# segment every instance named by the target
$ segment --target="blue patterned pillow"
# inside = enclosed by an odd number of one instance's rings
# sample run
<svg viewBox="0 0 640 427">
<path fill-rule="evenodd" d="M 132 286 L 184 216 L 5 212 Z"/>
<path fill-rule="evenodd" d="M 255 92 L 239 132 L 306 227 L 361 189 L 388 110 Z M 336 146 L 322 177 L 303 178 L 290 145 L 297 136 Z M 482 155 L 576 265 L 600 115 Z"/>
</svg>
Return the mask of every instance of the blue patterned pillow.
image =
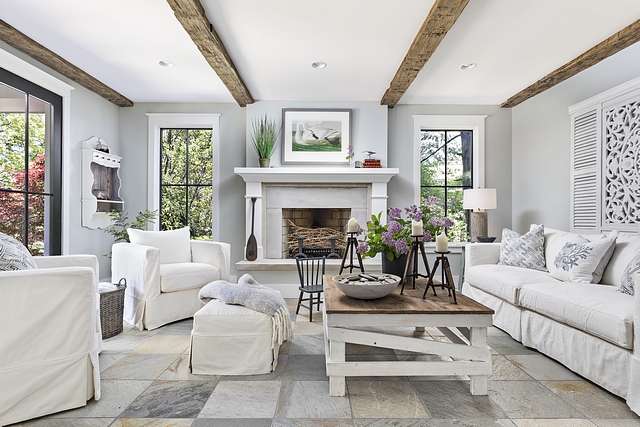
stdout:
<svg viewBox="0 0 640 427">
<path fill-rule="evenodd" d="M 610 259 L 615 249 L 617 236 L 606 238 L 590 242 L 582 240 L 577 242 L 567 242 L 557 255 L 554 262 L 555 269 L 550 268 L 551 275 L 555 278 L 566 282 L 591 283 L 599 283 L 604 270 Z"/>
<path fill-rule="evenodd" d="M 0 271 L 26 270 L 31 269 L 36 269 L 37 267 L 32 257 L 27 248 L 15 239 L 5 234 L 0 233 Z"/>
<path fill-rule="evenodd" d="M 636 274 L 640 274 L 640 250 L 626 267 L 621 279 L 621 283 L 618 289 L 619 292 L 633 296 L 635 292 L 634 289 L 635 282 L 634 281 L 634 277 Z"/>
<path fill-rule="evenodd" d="M 503 229 L 500 251 L 500 260 L 498 264 L 507 265 L 537 270 L 546 271 L 544 253 L 544 226 L 532 224 L 530 228 L 530 231 L 523 235 L 506 228 Z"/>
</svg>

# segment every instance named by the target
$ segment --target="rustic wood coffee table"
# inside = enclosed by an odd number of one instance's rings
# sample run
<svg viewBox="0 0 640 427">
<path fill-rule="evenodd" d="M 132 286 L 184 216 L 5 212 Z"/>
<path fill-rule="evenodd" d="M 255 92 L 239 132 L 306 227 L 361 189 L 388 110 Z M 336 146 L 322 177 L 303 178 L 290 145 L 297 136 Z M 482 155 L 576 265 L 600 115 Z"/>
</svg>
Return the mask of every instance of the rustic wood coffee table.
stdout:
<svg viewBox="0 0 640 427">
<path fill-rule="evenodd" d="M 360 300 L 351 298 L 343 294 L 332 281 L 333 275 L 324 275 L 325 300 L 323 306 L 326 370 L 330 380 L 330 396 L 345 396 L 345 376 L 392 376 L 469 375 L 471 380 L 470 389 L 472 395 L 487 395 L 487 377 L 492 373 L 491 354 L 486 341 L 487 327 L 492 325 L 493 310 L 461 294 L 457 295 L 457 305 L 446 291 L 440 291 L 437 296 L 427 295 L 426 299 L 421 298 L 427 281 L 416 281 L 416 289 L 405 286 L 404 295 L 400 295 L 400 285 L 387 297 L 374 300 Z M 438 355 L 453 359 L 449 361 L 345 361 L 345 346 L 346 342 L 363 345 Z M 414 337 L 400 336 L 388 332 L 389 328 L 414 327 L 417 332 L 423 332 L 425 327 L 438 327 L 452 342 L 431 341 L 414 333 Z M 385 327 L 386 333 L 357 330 L 364 327 Z M 456 327 L 469 342 L 453 332 Z"/>
</svg>

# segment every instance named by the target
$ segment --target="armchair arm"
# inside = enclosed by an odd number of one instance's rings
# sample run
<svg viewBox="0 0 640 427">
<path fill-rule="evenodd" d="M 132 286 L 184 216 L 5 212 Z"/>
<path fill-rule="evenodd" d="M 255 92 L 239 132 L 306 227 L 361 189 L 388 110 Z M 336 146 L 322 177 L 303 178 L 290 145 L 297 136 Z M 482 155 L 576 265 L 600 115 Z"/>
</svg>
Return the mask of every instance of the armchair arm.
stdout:
<svg viewBox="0 0 640 427">
<path fill-rule="evenodd" d="M 84 267 L 89 267 L 93 269 L 96 280 L 96 293 L 97 291 L 97 283 L 99 279 L 99 263 L 97 257 L 93 255 L 78 254 L 80 255 L 41 256 L 35 257 L 33 258 L 36 264 L 39 269 L 48 268 Z"/>
<path fill-rule="evenodd" d="M 145 301 L 158 297 L 160 293 L 160 252 L 158 248 L 130 243 L 117 243 L 112 246 L 112 280 L 116 281 L 124 277 L 128 283 L 125 293 L 125 320 L 143 330 L 142 322 L 145 308 Z"/>
<path fill-rule="evenodd" d="M 220 269 L 221 280 L 229 281 L 230 269 L 230 244 L 221 242 L 200 241 L 191 240 L 192 262 L 203 263 L 214 265 Z"/>
</svg>

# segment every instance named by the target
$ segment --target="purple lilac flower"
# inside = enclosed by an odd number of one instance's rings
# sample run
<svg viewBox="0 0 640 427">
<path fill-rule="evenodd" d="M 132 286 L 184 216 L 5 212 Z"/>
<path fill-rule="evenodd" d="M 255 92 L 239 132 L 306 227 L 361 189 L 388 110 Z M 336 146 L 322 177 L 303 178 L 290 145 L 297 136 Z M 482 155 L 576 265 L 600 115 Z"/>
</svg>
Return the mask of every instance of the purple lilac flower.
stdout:
<svg viewBox="0 0 640 427">
<path fill-rule="evenodd" d="M 422 237 L 421 236 L 422 242 L 430 242 L 433 236 L 432 235 L 430 231 L 425 231 Z"/>
<path fill-rule="evenodd" d="M 451 219 L 447 217 L 446 217 L 442 220 L 444 220 L 444 226 L 447 230 L 448 229 L 454 225 L 454 221 Z"/>
<path fill-rule="evenodd" d="M 392 207 L 389 210 L 388 217 L 388 221 L 392 221 L 397 219 L 400 218 L 402 211 L 400 208 Z"/>
<path fill-rule="evenodd" d="M 363 241 L 360 241 L 355 250 L 360 253 L 365 253 L 369 251 L 369 246 L 367 242 Z"/>
<path fill-rule="evenodd" d="M 445 226 L 445 222 L 444 219 L 435 217 L 433 217 L 428 221 L 432 226 L 437 227 L 443 227 Z"/>
<path fill-rule="evenodd" d="M 406 213 L 409 218 L 415 221 L 420 221 L 426 216 L 423 212 L 419 207 L 415 205 L 412 205 L 407 208 L 405 208 Z"/>
<path fill-rule="evenodd" d="M 433 196 L 429 196 L 425 198 L 424 203 L 427 208 L 431 209 L 435 208 L 435 207 L 437 203 L 437 197 Z"/>
<path fill-rule="evenodd" d="M 394 234 L 400 232 L 403 228 L 403 227 L 398 221 L 392 220 L 388 225 L 388 226 L 387 230 L 392 234 Z"/>
<path fill-rule="evenodd" d="M 390 246 L 394 245 L 393 240 L 393 236 L 391 232 L 387 231 L 386 231 L 381 234 L 381 238 L 382 242 Z"/>
<path fill-rule="evenodd" d="M 395 247 L 397 252 L 401 254 L 407 253 L 408 249 L 406 239 L 397 239 L 399 240 L 395 241 Z"/>
</svg>

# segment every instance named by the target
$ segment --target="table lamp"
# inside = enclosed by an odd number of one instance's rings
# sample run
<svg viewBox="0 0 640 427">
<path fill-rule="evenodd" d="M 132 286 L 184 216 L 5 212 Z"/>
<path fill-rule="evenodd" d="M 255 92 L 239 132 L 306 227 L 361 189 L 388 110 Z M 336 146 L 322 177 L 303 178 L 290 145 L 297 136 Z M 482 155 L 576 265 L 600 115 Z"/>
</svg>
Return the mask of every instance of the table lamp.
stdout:
<svg viewBox="0 0 640 427">
<path fill-rule="evenodd" d="M 471 215 L 471 242 L 491 241 L 488 236 L 488 227 L 487 212 L 479 210 L 493 209 L 497 209 L 497 204 L 496 189 L 491 188 L 477 189 L 468 189 L 463 191 L 463 208 L 472 210 Z"/>
</svg>

